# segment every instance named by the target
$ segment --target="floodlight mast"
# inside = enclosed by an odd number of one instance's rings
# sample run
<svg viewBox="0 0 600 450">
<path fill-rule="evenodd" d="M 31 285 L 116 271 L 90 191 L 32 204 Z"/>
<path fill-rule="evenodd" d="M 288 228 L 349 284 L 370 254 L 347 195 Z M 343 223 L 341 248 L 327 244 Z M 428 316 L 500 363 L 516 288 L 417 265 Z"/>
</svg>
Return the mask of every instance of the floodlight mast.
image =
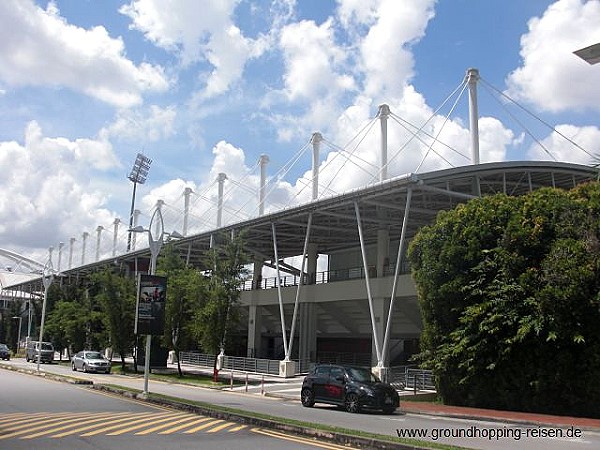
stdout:
<svg viewBox="0 0 600 450">
<path fill-rule="evenodd" d="M 131 251 L 132 236 L 133 220 L 134 214 L 136 190 L 137 184 L 144 184 L 146 180 L 152 160 L 141 153 L 138 153 L 132 169 L 128 177 L 128 178 L 133 184 L 132 200 L 129 221 L 129 228 L 127 248 L 127 252 Z"/>
</svg>

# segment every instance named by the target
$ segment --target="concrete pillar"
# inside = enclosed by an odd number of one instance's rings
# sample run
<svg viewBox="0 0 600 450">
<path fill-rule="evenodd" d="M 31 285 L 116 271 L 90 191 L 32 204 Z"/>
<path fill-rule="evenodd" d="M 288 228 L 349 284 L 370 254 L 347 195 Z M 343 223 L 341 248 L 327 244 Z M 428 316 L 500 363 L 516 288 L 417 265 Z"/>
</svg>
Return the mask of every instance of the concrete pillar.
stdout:
<svg viewBox="0 0 600 450">
<path fill-rule="evenodd" d="M 380 174 L 379 181 L 383 181 L 387 179 L 387 174 L 388 170 L 387 163 L 388 165 L 387 157 L 388 149 L 387 126 L 387 120 L 390 113 L 389 105 L 385 104 L 379 105 L 378 115 L 380 119 L 381 133 L 380 168 Z"/>
<path fill-rule="evenodd" d="M 227 178 L 226 173 L 219 173 L 217 178 L 218 184 L 218 199 L 217 218 L 217 222 L 216 227 L 221 229 L 222 223 L 223 201 L 224 182 Z"/>
<path fill-rule="evenodd" d="M 190 196 L 193 191 L 191 188 L 187 187 L 184 190 L 184 209 L 183 226 L 183 230 L 182 232 L 183 236 L 187 236 L 188 229 L 189 215 L 190 200 Z"/>
<path fill-rule="evenodd" d="M 260 176 L 259 199 L 259 216 L 262 216 L 264 213 L 265 193 L 266 185 L 266 167 L 269 161 L 269 157 L 265 154 L 260 156 Z"/>
<path fill-rule="evenodd" d="M 62 255 L 64 244 L 64 242 L 59 242 L 58 247 L 58 258 L 57 271 L 60 272 L 62 267 L 61 268 L 62 260 Z"/>
<path fill-rule="evenodd" d="M 477 83 L 479 79 L 479 70 L 472 68 L 468 68 L 466 77 L 469 89 L 469 110 L 470 122 L 471 144 L 471 156 L 472 164 L 480 164 L 479 145 L 478 114 L 477 91 Z"/>
<path fill-rule="evenodd" d="M 89 233 L 87 232 L 83 232 L 82 237 L 82 250 L 81 261 L 81 265 L 85 265 L 86 249 L 87 239 L 89 235 Z"/>
<path fill-rule="evenodd" d="M 263 261 L 257 258 L 254 262 L 253 269 L 253 284 L 252 288 L 255 289 L 261 289 L 262 277 Z"/>
<path fill-rule="evenodd" d="M 319 160 L 320 144 L 323 139 L 321 133 L 317 132 L 312 134 L 311 142 L 313 147 L 312 168 L 312 200 L 316 200 L 318 197 L 319 173 Z"/>
<path fill-rule="evenodd" d="M 133 215 L 133 219 L 132 228 L 134 228 L 138 225 L 139 217 L 141 213 L 141 211 L 137 209 L 135 209 Z M 136 237 L 137 233 L 132 233 L 131 242 L 131 251 L 135 250 L 136 244 Z"/>
<path fill-rule="evenodd" d="M 71 237 L 69 243 L 69 256 L 68 265 L 69 269 L 72 268 L 72 261 L 73 257 L 74 243 L 76 240 L 74 237 Z"/>
<path fill-rule="evenodd" d="M 313 303 L 301 303 L 299 306 L 299 359 L 313 362 L 316 361 L 317 343 L 317 326 L 316 305 Z"/>
<path fill-rule="evenodd" d="M 318 249 L 317 244 L 309 243 L 307 250 L 308 255 L 307 262 L 307 268 L 306 270 L 308 275 L 305 284 L 316 284 L 317 269 Z"/>
<path fill-rule="evenodd" d="M 256 358 L 261 356 L 262 318 L 262 314 L 261 307 L 256 305 L 250 305 L 248 315 L 248 323 L 247 356 Z"/>
<path fill-rule="evenodd" d="M 113 224 L 113 241 L 112 256 L 114 257 L 116 256 L 118 239 L 118 232 L 119 228 L 120 220 L 119 218 L 115 218 Z"/>
<path fill-rule="evenodd" d="M 96 228 L 97 234 L 96 246 L 95 261 L 99 261 L 100 257 L 101 237 L 101 234 L 104 229 L 104 227 L 100 225 Z"/>
</svg>

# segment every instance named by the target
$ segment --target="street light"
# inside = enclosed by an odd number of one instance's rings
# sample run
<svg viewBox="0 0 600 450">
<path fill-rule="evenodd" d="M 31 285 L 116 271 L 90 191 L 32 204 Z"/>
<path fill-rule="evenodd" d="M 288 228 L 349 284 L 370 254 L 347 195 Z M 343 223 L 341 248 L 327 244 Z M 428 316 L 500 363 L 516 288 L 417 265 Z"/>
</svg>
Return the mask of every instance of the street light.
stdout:
<svg viewBox="0 0 600 450">
<path fill-rule="evenodd" d="M 128 179 L 133 182 L 133 188 L 130 215 L 128 240 L 127 249 L 128 253 L 131 249 L 132 230 L 135 202 L 136 188 L 138 183 L 140 184 L 144 184 L 146 180 L 152 160 L 141 153 L 138 153 L 130 174 L 128 175 Z"/>
<path fill-rule="evenodd" d="M 22 317 L 20 316 L 13 316 L 12 319 L 18 319 L 19 321 L 18 329 L 17 342 L 17 353 L 20 347 L 21 325 L 22 327 Z"/>
<path fill-rule="evenodd" d="M 164 221 L 160 207 L 157 207 L 152 215 L 148 230 L 138 225 L 128 231 L 137 233 L 144 232 L 148 233 L 148 242 L 151 255 L 149 275 L 155 275 L 158 256 L 165 240 L 165 236 L 168 238 L 179 238 L 184 236 L 176 232 L 168 233 L 164 232 Z M 148 386 L 148 382 L 150 370 L 151 334 L 146 334 L 144 376 L 144 382 L 143 395 L 147 398 L 149 391 Z"/>
<path fill-rule="evenodd" d="M 597 43 L 590 46 L 574 51 L 573 53 L 591 65 L 593 65 L 600 62 L 600 43 Z"/>
</svg>

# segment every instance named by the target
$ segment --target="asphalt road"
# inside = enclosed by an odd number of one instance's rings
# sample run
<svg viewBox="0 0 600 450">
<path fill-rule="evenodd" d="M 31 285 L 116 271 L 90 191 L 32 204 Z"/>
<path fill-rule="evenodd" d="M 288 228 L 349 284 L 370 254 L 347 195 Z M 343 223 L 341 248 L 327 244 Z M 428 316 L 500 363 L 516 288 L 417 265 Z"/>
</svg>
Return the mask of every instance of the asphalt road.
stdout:
<svg viewBox="0 0 600 450">
<path fill-rule="evenodd" d="M 249 427 L 240 424 L 156 406 L 74 385 L 25 374 L 0 369 L 0 450 L 38 449 L 85 450 L 120 450 L 127 449 L 160 450 L 214 449 L 231 450 L 258 448 L 266 450 L 285 449 L 337 449 L 348 448 L 329 444 L 310 442 L 309 440 L 267 430 Z"/>
<path fill-rule="evenodd" d="M 476 449 L 512 449 L 516 448 L 553 450 L 566 449 L 579 449 L 583 450 L 600 448 L 600 433 L 584 430 L 579 437 L 565 436 L 568 430 L 495 422 L 490 422 L 414 414 L 405 414 L 400 410 L 390 415 L 377 413 L 349 414 L 334 407 L 319 404 L 313 408 L 303 408 L 298 400 L 298 395 L 284 395 L 280 398 L 267 397 L 257 394 L 251 394 L 240 391 L 219 390 L 163 383 L 150 380 L 149 391 L 171 396 L 183 398 L 308 422 L 395 436 L 399 433 L 404 433 L 406 438 L 411 432 L 414 438 L 421 434 L 419 439 Z M 110 383 L 142 390 L 143 379 L 112 374 L 82 374 L 78 372 L 77 376 L 90 378 L 96 383 Z M 73 374 L 69 368 L 55 364 L 50 366 L 42 366 L 42 369 L 69 375 Z M 289 393 L 298 387 L 293 383 L 279 383 L 281 392 Z M 10 361 L 16 365 L 32 368 L 36 366 L 18 361 Z M 269 387 L 270 392 L 275 393 L 277 388 Z M 563 436 L 555 436 L 561 432 Z"/>
</svg>

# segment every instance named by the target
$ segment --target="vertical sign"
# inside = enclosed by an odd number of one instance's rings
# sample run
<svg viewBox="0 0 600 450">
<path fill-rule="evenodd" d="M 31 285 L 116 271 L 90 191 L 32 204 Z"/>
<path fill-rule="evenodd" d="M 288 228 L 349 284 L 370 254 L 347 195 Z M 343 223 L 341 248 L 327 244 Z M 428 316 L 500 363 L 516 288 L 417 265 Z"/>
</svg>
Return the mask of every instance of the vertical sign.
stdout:
<svg viewBox="0 0 600 450">
<path fill-rule="evenodd" d="M 143 274 L 139 274 L 138 281 L 138 290 L 136 311 L 135 334 L 142 335 L 162 335 L 164 332 L 165 312 L 166 292 L 167 278 L 160 276 Z"/>
</svg>

